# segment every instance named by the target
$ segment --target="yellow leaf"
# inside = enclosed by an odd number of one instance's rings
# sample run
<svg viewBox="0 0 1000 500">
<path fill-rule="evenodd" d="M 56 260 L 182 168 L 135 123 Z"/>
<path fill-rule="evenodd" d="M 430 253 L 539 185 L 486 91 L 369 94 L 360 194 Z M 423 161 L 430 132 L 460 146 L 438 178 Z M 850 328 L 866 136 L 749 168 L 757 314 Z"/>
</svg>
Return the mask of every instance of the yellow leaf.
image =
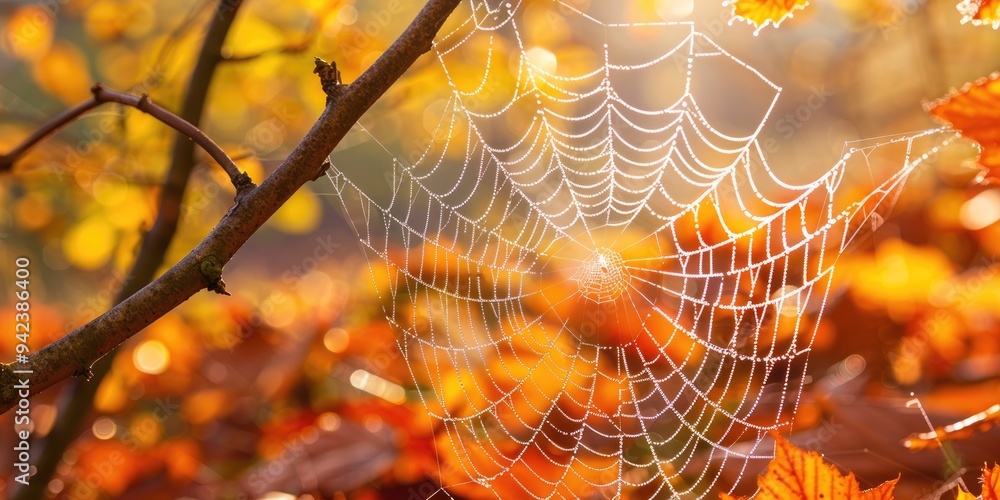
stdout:
<svg viewBox="0 0 1000 500">
<path fill-rule="evenodd" d="M 113 88 L 130 88 L 136 80 L 144 79 L 149 66 L 143 66 L 139 55 L 134 47 L 123 44 L 105 46 L 95 55 L 100 81 Z"/>
<path fill-rule="evenodd" d="M 995 465 L 991 468 L 984 468 L 983 473 L 983 489 L 981 497 L 982 500 L 1000 500 L 1000 465 Z"/>
<path fill-rule="evenodd" d="M 57 43 L 32 66 L 33 77 L 42 89 L 56 97 L 67 104 L 75 104 L 90 96 L 90 88 L 93 83 L 86 58 L 78 48 L 64 43 Z"/>
<path fill-rule="evenodd" d="M 36 60 L 48 51 L 52 42 L 54 30 L 54 21 L 49 13 L 38 5 L 29 5 L 14 11 L 4 25 L 3 34 L 3 50 L 16 59 L 31 61 Z"/>
<path fill-rule="evenodd" d="M 260 18 L 246 17 L 234 25 L 228 38 L 231 47 L 238 47 L 239 54 L 250 54 L 267 50 L 287 44 L 287 40 L 276 27 Z"/>
<path fill-rule="evenodd" d="M 956 493 L 956 500 L 977 500 L 977 497 L 976 497 L 970 493 L 960 489 Z"/>
<path fill-rule="evenodd" d="M 108 41 L 119 37 L 125 29 L 129 20 L 121 2 L 117 2 L 106 0 L 99 0 L 88 7 L 85 12 L 85 27 L 88 34 L 97 41 Z"/>
<path fill-rule="evenodd" d="M 86 270 L 93 270 L 101 267 L 108 261 L 115 247 L 116 236 L 112 226 L 103 217 L 93 216 L 84 220 L 69 230 L 62 242 L 63 252 L 69 262 L 78 268 Z"/>
<path fill-rule="evenodd" d="M 934 290 L 949 280 L 954 273 L 953 265 L 942 252 L 932 247 L 914 246 L 899 240 L 890 240 L 878 248 L 876 255 L 862 255 L 845 258 L 841 269 L 841 278 L 848 282 L 856 303 L 867 308 L 886 308 L 895 319 L 907 320 L 922 312 Z"/>
<path fill-rule="evenodd" d="M 314 230 L 320 222 L 323 207 L 313 192 L 305 186 L 292 196 L 274 215 L 271 219 L 271 223 L 278 229 L 288 234 L 305 234 Z"/>
<path fill-rule="evenodd" d="M 770 23 L 777 27 L 786 19 L 792 17 L 794 11 L 805 8 L 809 4 L 809 0 L 728 0 L 723 6 L 732 5 L 734 17 L 748 22 L 756 27 L 758 31 Z"/>
<path fill-rule="evenodd" d="M 119 237 L 118 244 L 112 259 L 112 264 L 115 270 L 122 273 L 127 273 L 132 266 L 136 257 L 136 253 L 140 247 L 143 239 L 143 232 L 136 230 L 137 226 L 133 226 L 119 233 Z"/>
</svg>

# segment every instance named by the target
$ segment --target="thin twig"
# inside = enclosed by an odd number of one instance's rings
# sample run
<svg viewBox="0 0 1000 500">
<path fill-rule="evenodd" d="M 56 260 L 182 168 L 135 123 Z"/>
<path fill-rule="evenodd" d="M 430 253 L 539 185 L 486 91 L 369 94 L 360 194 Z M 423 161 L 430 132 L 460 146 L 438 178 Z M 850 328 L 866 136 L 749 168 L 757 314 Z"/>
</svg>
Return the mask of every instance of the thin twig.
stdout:
<svg viewBox="0 0 1000 500">
<path fill-rule="evenodd" d="M 9 152 L 0 156 L 0 172 L 10 171 L 14 164 L 19 159 L 29 150 L 38 143 L 47 137 L 73 122 L 83 115 L 102 104 L 93 97 L 60 113 L 38 128 L 27 138 Z"/>
<path fill-rule="evenodd" d="M 59 114 L 41 127 L 10 152 L 0 157 L 0 171 L 10 170 L 13 166 L 25 153 L 44 139 L 77 119 L 86 113 L 105 103 L 117 103 L 135 108 L 148 114 L 189 138 L 201 147 L 223 168 L 238 191 L 242 191 L 253 185 L 248 176 L 240 171 L 232 159 L 210 138 L 196 126 L 151 101 L 147 95 L 137 96 L 108 89 L 98 83 L 91 88 L 93 97 Z"/>
<path fill-rule="evenodd" d="M 239 192 L 252 185 L 249 178 L 245 173 L 241 173 L 235 163 L 222 148 L 196 126 L 152 102 L 147 95 L 137 96 L 107 89 L 98 84 L 92 88 L 95 98 L 103 102 L 114 102 L 125 105 L 131 106 L 152 116 L 192 140 L 210 155 L 223 169 L 229 176 L 234 186 Z"/>
<path fill-rule="evenodd" d="M 256 188 L 248 191 L 201 242 L 184 258 L 142 289 L 90 322 L 28 357 L 27 363 L 0 365 L 0 412 L 7 412 L 19 402 L 17 385 L 27 385 L 32 396 L 69 377 L 89 373 L 89 365 L 107 354 L 120 344 L 200 291 L 218 283 L 213 283 L 215 271 L 230 261 L 234 255 L 249 239 L 297 190 L 327 168 L 326 159 L 359 119 L 404 73 L 419 57 L 431 49 L 434 37 L 461 0 L 429 0 L 399 38 L 356 80 L 328 99 L 325 109 L 311 129 L 280 166 Z M 14 369 L 30 372 L 23 375 L 14 373 Z"/>
</svg>

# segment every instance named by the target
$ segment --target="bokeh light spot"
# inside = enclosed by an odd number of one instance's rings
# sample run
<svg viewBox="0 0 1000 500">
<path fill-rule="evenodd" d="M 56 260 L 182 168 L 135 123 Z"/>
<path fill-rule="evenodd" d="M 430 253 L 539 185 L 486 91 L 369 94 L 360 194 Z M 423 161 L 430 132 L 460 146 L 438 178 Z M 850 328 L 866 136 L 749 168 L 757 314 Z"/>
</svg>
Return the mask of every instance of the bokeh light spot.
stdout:
<svg viewBox="0 0 1000 500">
<path fill-rule="evenodd" d="M 170 356 L 169 352 L 164 344 L 157 340 L 150 340 L 142 343 L 134 352 L 133 359 L 135 367 L 141 372 L 153 375 L 157 375 L 163 373 L 169 365 L 170 361 Z"/>
</svg>

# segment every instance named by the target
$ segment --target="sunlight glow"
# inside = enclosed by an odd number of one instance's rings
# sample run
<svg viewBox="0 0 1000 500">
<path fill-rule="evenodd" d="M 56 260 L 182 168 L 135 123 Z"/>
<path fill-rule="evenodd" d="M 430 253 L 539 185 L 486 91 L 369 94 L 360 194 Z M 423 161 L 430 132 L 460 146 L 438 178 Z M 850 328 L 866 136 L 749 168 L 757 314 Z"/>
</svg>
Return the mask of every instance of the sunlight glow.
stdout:
<svg viewBox="0 0 1000 500">
<path fill-rule="evenodd" d="M 554 53 L 541 47 L 535 47 L 526 51 L 525 55 L 530 63 L 534 66 L 548 73 L 555 73 L 558 67 L 557 59 Z"/>
<path fill-rule="evenodd" d="M 155 375 L 162 374 L 168 368 L 170 361 L 170 356 L 169 352 L 164 344 L 157 340 L 149 340 L 141 344 L 133 353 L 133 362 L 135 367 L 140 371 L 147 374 Z"/>
<path fill-rule="evenodd" d="M 1000 190 L 996 189 L 992 189 L 980 193 L 963 204 L 960 213 L 960 219 L 963 226 L 970 230 L 980 230 L 1000 221 Z"/>
<path fill-rule="evenodd" d="M 693 13 L 694 7 L 694 0 L 656 0 L 655 5 L 655 11 L 664 21 L 680 21 L 684 20 Z"/>
<path fill-rule="evenodd" d="M 359 369 L 352 373 L 350 380 L 353 387 L 383 399 L 394 404 L 402 404 L 405 400 L 405 388 L 364 370 Z"/>
</svg>

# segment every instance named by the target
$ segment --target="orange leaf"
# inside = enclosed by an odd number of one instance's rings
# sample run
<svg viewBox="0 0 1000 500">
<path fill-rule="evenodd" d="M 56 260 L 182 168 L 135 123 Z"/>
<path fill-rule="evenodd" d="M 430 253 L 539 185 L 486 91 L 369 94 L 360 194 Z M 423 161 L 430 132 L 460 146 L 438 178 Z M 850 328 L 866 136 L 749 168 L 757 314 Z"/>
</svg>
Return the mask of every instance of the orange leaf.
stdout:
<svg viewBox="0 0 1000 500">
<path fill-rule="evenodd" d="M 770 23 L 777 27 L 787 18 L 791 17 L 794 11 L 805 7 L 809 4 L 809 0 L 728 0 L 723 6 L 733 5 L 733 15 L 737 18 L 748 22 L 756 27 L 758 31 Z"/>
<path fill-rule="evenodd" d="M 964 0 L 957 5 L 959 12 L 963 15 L 962 24 L 971 22 L 974 25 L 991 25 L 995 29 L 1000 28 L 1000 0 Z"/>
<path fill-rule="evenodd" d="M 957 91 L 925 105 L 925 109 L 932 115 L 949 124 L 967 138 L 978 143 L 982 149 L 979 162 L 987 178 L 1000 181 L 1000 71 L 989 76 L 967 84 Z"/>
<path fill-rule="evenodd" d="M 886 482 L 874 488 L 862 491 L 852 472 L 844 477 L 838 469 L 824 462 L 821 455 L 815 452 L 800 450 L 773 431 L 772 436 L 775 440 L 775 457 L 770 463 L 766 474 L 758 478 L 758 492 L 752 497 L 756 500 L 762 500 L 795 498 L 804 500 L 823 499 L 867 500 L 892 499 L 894 487 L 899 478 Z M 722 499 L 733 498 L 723 494 Z"/>
<path fill-rule="evenodd" d="M 38 58 L 36 63 L 32 65 L 32 75 L 34 79 L 42 89 L 68 104 L 74 104 L 90 96 L 90 88 L 94 78 L 90 75 L 89 63 L 84 52 L 78 46 L 64 42 L 56 42 L 46 53 Z"/>
<path fill-rule="evenodd" d="M 983 473 L 983 490 L 980 498 L 983 500 L 1000 500 L 1000 465 L 994 465 L 992 469 L 988 468 L 984 468 Z"/>
</svg>

